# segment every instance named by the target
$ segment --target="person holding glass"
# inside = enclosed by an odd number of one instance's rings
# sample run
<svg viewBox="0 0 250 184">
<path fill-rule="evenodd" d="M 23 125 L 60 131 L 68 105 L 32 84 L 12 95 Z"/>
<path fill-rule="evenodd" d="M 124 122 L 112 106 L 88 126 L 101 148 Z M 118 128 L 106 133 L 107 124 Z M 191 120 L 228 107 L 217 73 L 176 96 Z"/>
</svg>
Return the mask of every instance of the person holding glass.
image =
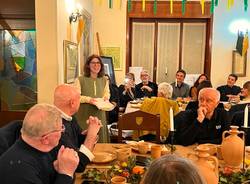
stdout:
<svg viewBox="0 0 250 184">
<path fill-rule="evenodd" d="M 119 92 L 120 104 L 120 108 L 121 108 L 125 109 L 127 105 L 128 102 L 134 100 L 135 100 L 135 77 L 133 73 L 127 73 L 125 77 L 124 84 L 121 84 L 119 87 Z"/>
<path fill-rule="evenodd" d="M 86 122 L 89 116 L 94 116 L 98 117 L 101 121 L 103 126 L 100 130 L 99 135 L 99 142 L 109 142 L 109 138 L 108 131 L 106 123 L 106 118 L 105 111 L 98 109 L 96 105 L 98 98 L 102 98 L 107 103 L 110 97 L 109 84 L 104 75 L 104 65 L 101 60 L 101 58 L 97 55 L 92 55 L 88 57 L 86 62 L 84 66 L 84 75 L 79 77 L 75 82 L 75 86 L 80 90 L 81 94 L 81 98 L 80 100 L 81 104 L 79 110 L 76 115 L 79 124 L 80 124 L 81 128 L 86 129 L 87 125 Z"/>
</svg>

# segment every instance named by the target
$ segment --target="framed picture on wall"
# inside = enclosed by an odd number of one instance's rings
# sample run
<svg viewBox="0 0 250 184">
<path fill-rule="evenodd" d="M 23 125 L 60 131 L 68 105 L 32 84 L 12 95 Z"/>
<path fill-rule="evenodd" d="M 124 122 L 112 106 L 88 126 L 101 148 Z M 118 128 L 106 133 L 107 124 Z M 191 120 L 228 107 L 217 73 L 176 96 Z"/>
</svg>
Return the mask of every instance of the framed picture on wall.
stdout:
<svg viewBox="0 0 250 184">
<path fill-rule="evenodd" d="M 243 56 L 242 56 L 235 50 L 233 50 L 232 59 L 232 73 L 240 77 L 244 77 L 246 76 L 246 72 L 247 58 L 247 53 Z"/>
<path fill-rule="evenodd" d="M 79 69 L 78 52 L 78 45 L 75 43 L 66 40 L 65 39 L 63 43 L 64 51 L 64 82 L 67 83 L 73 83 L 76 78 L 78 77 Z"/>
<path fill-rule="evenodd" d="M 116 84 L 114 69 L 112 57 L 101 56 L 102 61 L 104 65 L 104 68 L 105 74 L 109 75 L 110 78 L 112 83 L 115 84 Z"/>
</svg>

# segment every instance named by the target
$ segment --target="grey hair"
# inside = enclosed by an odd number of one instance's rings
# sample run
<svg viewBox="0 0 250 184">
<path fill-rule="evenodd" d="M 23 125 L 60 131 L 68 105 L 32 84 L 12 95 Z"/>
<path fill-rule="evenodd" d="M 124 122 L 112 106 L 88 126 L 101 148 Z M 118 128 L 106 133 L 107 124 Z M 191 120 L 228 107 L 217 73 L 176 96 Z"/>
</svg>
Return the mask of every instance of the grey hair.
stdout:
<svg viewBox="0 0 250 184">
<path fill-rule="evenodd" d="M 23 124 L 21 131 L 21 132 L 27 136 L 32 137 L 38 137 L 42 135 L 47 132 L 54 130 L 58 124 L 62 122 L 61 115 L 60 111 L 54 106 L 49 104 L 37 104 L 30 108 L 26 114 L 24 119 Z"/>
<path fill-rule="evenodd" d="M 173 90 L 172 86 L 168 83 L 167 82 L 163 82 L 159 84 L 158 87 L 158 93 L 160 93 L 166 98 L 171 98 L 172 96 Z"/>
<path fill-rule="evenodd" d="M 144 178 L 143 180 L 143 184 L 163 184 L 167 183 L 172 184 L 205 184 L 204 180 L 197 169 L 192 163 L 192 162 L 187 159 L 176 156 L 177 155 L 166 155 L 161 157 L 153 162 L 146 173 Z"/>
<path fill-rule="evenodd" d="M 204 92 L 209 91 L 210 94 L 214 95 L 214 97 L 217 103 L 218 102 L 220 101 L 220 92 L 217 90 L 213 88 L 204 88 L 199 91 L 198 100 L 202 94 L 203 95 Z"/>
</svg>

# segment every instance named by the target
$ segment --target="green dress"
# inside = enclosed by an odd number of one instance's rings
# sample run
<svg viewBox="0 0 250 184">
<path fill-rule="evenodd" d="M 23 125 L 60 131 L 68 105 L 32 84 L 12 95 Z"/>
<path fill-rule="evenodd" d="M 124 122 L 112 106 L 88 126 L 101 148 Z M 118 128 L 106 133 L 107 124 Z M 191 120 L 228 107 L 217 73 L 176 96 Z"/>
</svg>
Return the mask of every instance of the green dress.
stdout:
<svg viewBox="0 0 250 184">
<path fill-rule="evenodd" d="M 86 120 L 90 117 L 88 116 L 93 116 L 98 117 L 101 121 L 103 126 L 101 128 L 99 132 L 99 138 L 98 142 L 105 143 L 109 142 L 109 136 L 106 121 L 106 115 L 105 111 L 100 110 L 94 105 L 87 103 L 81 103 L 80 107 L 76 115 L 78 122 L 81 127 L 81 128 L 86 129 L 87 127 Z M 104 91 L 106 83 L 106 79 L 103 77 L 98 78 L 94 79 L 94 78 L 84 76 L 80 76 L 79 79 L 81 87 L 81 95 L 83 96 L 87 96 L 93 98 L 102 98 L 104 94 Z"/>
</svg>

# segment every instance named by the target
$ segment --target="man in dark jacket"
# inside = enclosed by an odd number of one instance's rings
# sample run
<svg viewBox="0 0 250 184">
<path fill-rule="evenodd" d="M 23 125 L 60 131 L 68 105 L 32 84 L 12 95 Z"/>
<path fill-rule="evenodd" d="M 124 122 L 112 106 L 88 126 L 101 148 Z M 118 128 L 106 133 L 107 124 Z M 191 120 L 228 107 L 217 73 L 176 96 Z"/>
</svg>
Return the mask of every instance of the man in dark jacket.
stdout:
<svg viewBox="0 0 250 184">
<path fill-rule="evenodd" d="M 230 125 L 230 118 L 227 111 L 221 108 L 216 108 L 219 103 L 220 95 L 218 91 L 212 88 L 203 88 L 199 93 L 198 99 L 199 103 L 199 107 L 196 112 L 196 110 L 189 110 L 178 113 L 175 118 L 176 136 L 176 140 L 178 144 L 187 145 L 191 145 L 195 143 L 211 143 L 220 144 L 222 136 L 223 131 L 228 130 Z"/>
<path fill-rule="evenodd" d="M 228 77 L 227 81 L 227 85 L 224 85 L 217 88 L 217 89 L 220 93 L 221 97 L 220 95 L 220 101 L 230 101 L 234 99 L 241 92 L 241 88 L 240 87 L 235 85 L 236 82 L 238 78 L 238 76 L 234 74 L 230 74 Z"/>
<path fill-rule="evenodd" d="M 150 77 L 147 71 L 146 70 L 142 70 L 140 74 L 140 79 L 141 77 L 142 82 L 136 85 L 135 88 L 136 98 L 148 97 L 157 96 L 157 91 L 158 87 L 157 84 L 150 81 L 149 80 Z"/>
</svg>

